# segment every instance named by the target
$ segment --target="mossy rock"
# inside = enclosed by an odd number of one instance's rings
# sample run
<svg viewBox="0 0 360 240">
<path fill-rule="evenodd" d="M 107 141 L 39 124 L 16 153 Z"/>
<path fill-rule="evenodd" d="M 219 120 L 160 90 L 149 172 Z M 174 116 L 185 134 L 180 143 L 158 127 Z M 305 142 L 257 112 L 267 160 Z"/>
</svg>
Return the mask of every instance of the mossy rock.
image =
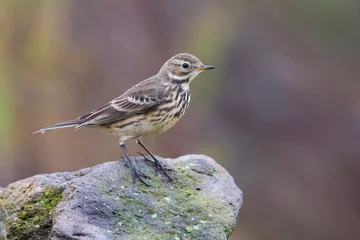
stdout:
<svg viewBox="0 0 360 240">
<path fill-rule="evenodd" d="M 6 238 L 5 220 L 7 216 L 7 212 L 6 212 L 4 204 L 5 204 L 3 198 L 3 192 L 1 186 L 0 189 L 0 240 L 5 240 Z"/>
<path fill-rule="evenodd" d="M 60 173 L 39 175 L 14 183 L 3 189 L 2 200 L 7 210 L 6 227 L 8 239 L 45 239 L 49 238 L 60 239 L 150 239 L 227 239 L 232 233 L 242 201 L 242 193 L 226 170 L 209 158 L 202 155 L 189 155 L 174 159 L 160 159 L 170 168 L 174 181 L 170 183 L 164 175 L 155 175 L 154 165 L 140 157 L 132 159 L 140 172 L 149 177 L 145 179 L 152 186 L 148 187 L 139 182 L 133 183 L 130 169 L 122 162 L 109 162 L 72 173 Z"/>
<path fill-rule="evenodd" d="M 62 195 L 60 190 L 55 187 L 44 187 L 43 194 L 32 199 L 24 203 L 20 210 L 15 217 L 6 221 L 7 233 L 9 239 L 43 239 L 49 236 L 53 224 L 52 219 L 55 208 L 62 199 Z"/>
</svg>

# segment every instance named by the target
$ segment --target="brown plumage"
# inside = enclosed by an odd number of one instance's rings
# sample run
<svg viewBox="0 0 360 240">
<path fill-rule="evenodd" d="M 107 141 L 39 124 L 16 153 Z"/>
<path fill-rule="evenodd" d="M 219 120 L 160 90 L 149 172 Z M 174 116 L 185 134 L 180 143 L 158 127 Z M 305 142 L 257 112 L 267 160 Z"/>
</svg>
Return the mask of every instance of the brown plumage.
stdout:
<svg viewBox="0 0 360 240">
<path fill-rule="evenodd" d="M 129 139 L 136 139 L 139 144 L 152 156 L 158 167 L 162 169 L 171 181 L 172 180 L 161 164 L 145 146 L 141 140 L 144 137 L 149 137 L 159 135 L 173 126 L 185 112 L 190 102 L 190 95 L 189 84 L 199 73 L 205 70 L 213 69 L 215 67 L 203 65 L 199 59 L 191 54 L 183 53 L 174 56 L 165 63 L 157 74 L 137 84 L 118 97 L 106 104 L 104 106 L 74 120 L 59 123 L 49 127 L 41 129 L 35 133 L 44 133 L 50 130 L 72 127 L 76 129 L 87 127 L 97 127 L 106 129 L 110 133 L 119 136 L 119 143 L 126 154 L 127 160 L 134 173 L 143 183 L 147 185 L 141 178 L 136 169 L 131 162 L 125 146 L 125 141 Z"/>
</svg>

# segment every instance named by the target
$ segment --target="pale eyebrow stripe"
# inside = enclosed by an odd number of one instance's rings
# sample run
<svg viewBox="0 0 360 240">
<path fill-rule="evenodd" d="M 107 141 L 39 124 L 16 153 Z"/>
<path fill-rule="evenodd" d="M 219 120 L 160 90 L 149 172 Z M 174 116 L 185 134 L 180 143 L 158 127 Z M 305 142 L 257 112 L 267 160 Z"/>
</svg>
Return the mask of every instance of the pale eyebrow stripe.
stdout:
<svg viewBox="0 0 360 240">
<path fill-rule="evenodd" d="M 188 61 L 184 60 L 179 60 L 177 59 L 173 61 L 173 63 L 178 64 L 180 65 L 184 62 L 188 63 L 190 66 L 190 63 Z"/>
</svg>

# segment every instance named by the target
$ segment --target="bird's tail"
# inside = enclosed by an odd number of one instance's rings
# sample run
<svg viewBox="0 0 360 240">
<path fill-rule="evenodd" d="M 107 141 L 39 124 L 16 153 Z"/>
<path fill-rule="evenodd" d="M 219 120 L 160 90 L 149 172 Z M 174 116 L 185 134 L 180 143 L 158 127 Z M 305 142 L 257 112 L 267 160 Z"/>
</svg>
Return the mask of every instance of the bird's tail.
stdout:
<svg viewBox="0 0 360 240">
<path fill-rule="evenodd" d="M 59 123 L 45 128 L 39 130 L 33 133 L 33 134 L 40 133 L 45 133 L 47 131 L 59 129 L 73 127 L 75 127 L 82 123 L 83 121 L 76 119 L 77 120 L 72 120 Z"/>
</svg>

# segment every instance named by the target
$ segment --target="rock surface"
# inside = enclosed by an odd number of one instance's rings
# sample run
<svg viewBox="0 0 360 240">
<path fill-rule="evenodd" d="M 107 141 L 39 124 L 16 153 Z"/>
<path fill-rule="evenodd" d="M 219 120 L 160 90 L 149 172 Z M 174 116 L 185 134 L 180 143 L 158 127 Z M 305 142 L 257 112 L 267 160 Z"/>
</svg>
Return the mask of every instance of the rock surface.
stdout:
<svg viewBox="0 0 360 240">
<path fill-rule="evenodd" d="M 139 239 L 207 239 L 227 239 L 233 231 L 242 202 L 242 193 L 226 170 L 219 165 L 213 160 L 203 155 L 189 155 L 174 159 L 159 159 L 175 172 L 170 172 L 175 180 L 170 183 L 164 175 L 155 175 L 154 165 L 150 162 L 141 157 L 133 158 L 137 167 L 141 172 L 150 177 L 145 180 L 153 186 L 147 187 L 138 181 L 134 185 L 129 168 L 125 166 L 123 161 L 109 162 L 75 172 L 58 173 L 37 175 L 11 184 L 5 188 L 0 188 L 0 208 L 6 208 L 7 216 L 4 222 L 8 239 Z M 2 230 L 1 216 L 5 217 L 6 212 L 0 210 L 0 230 Z"/>
<path fill-rule="evenodd" d="M 7 215 L 6 211 L 2 205 L 2 202 L 0 202 L 0 240 L 5 240 L 6 238 L 6 231 L 4 221 L 5 223 L 5 219 Z M 0 186 L 0 193 L 2 192 L 2 188 Z"/>
</svg>

